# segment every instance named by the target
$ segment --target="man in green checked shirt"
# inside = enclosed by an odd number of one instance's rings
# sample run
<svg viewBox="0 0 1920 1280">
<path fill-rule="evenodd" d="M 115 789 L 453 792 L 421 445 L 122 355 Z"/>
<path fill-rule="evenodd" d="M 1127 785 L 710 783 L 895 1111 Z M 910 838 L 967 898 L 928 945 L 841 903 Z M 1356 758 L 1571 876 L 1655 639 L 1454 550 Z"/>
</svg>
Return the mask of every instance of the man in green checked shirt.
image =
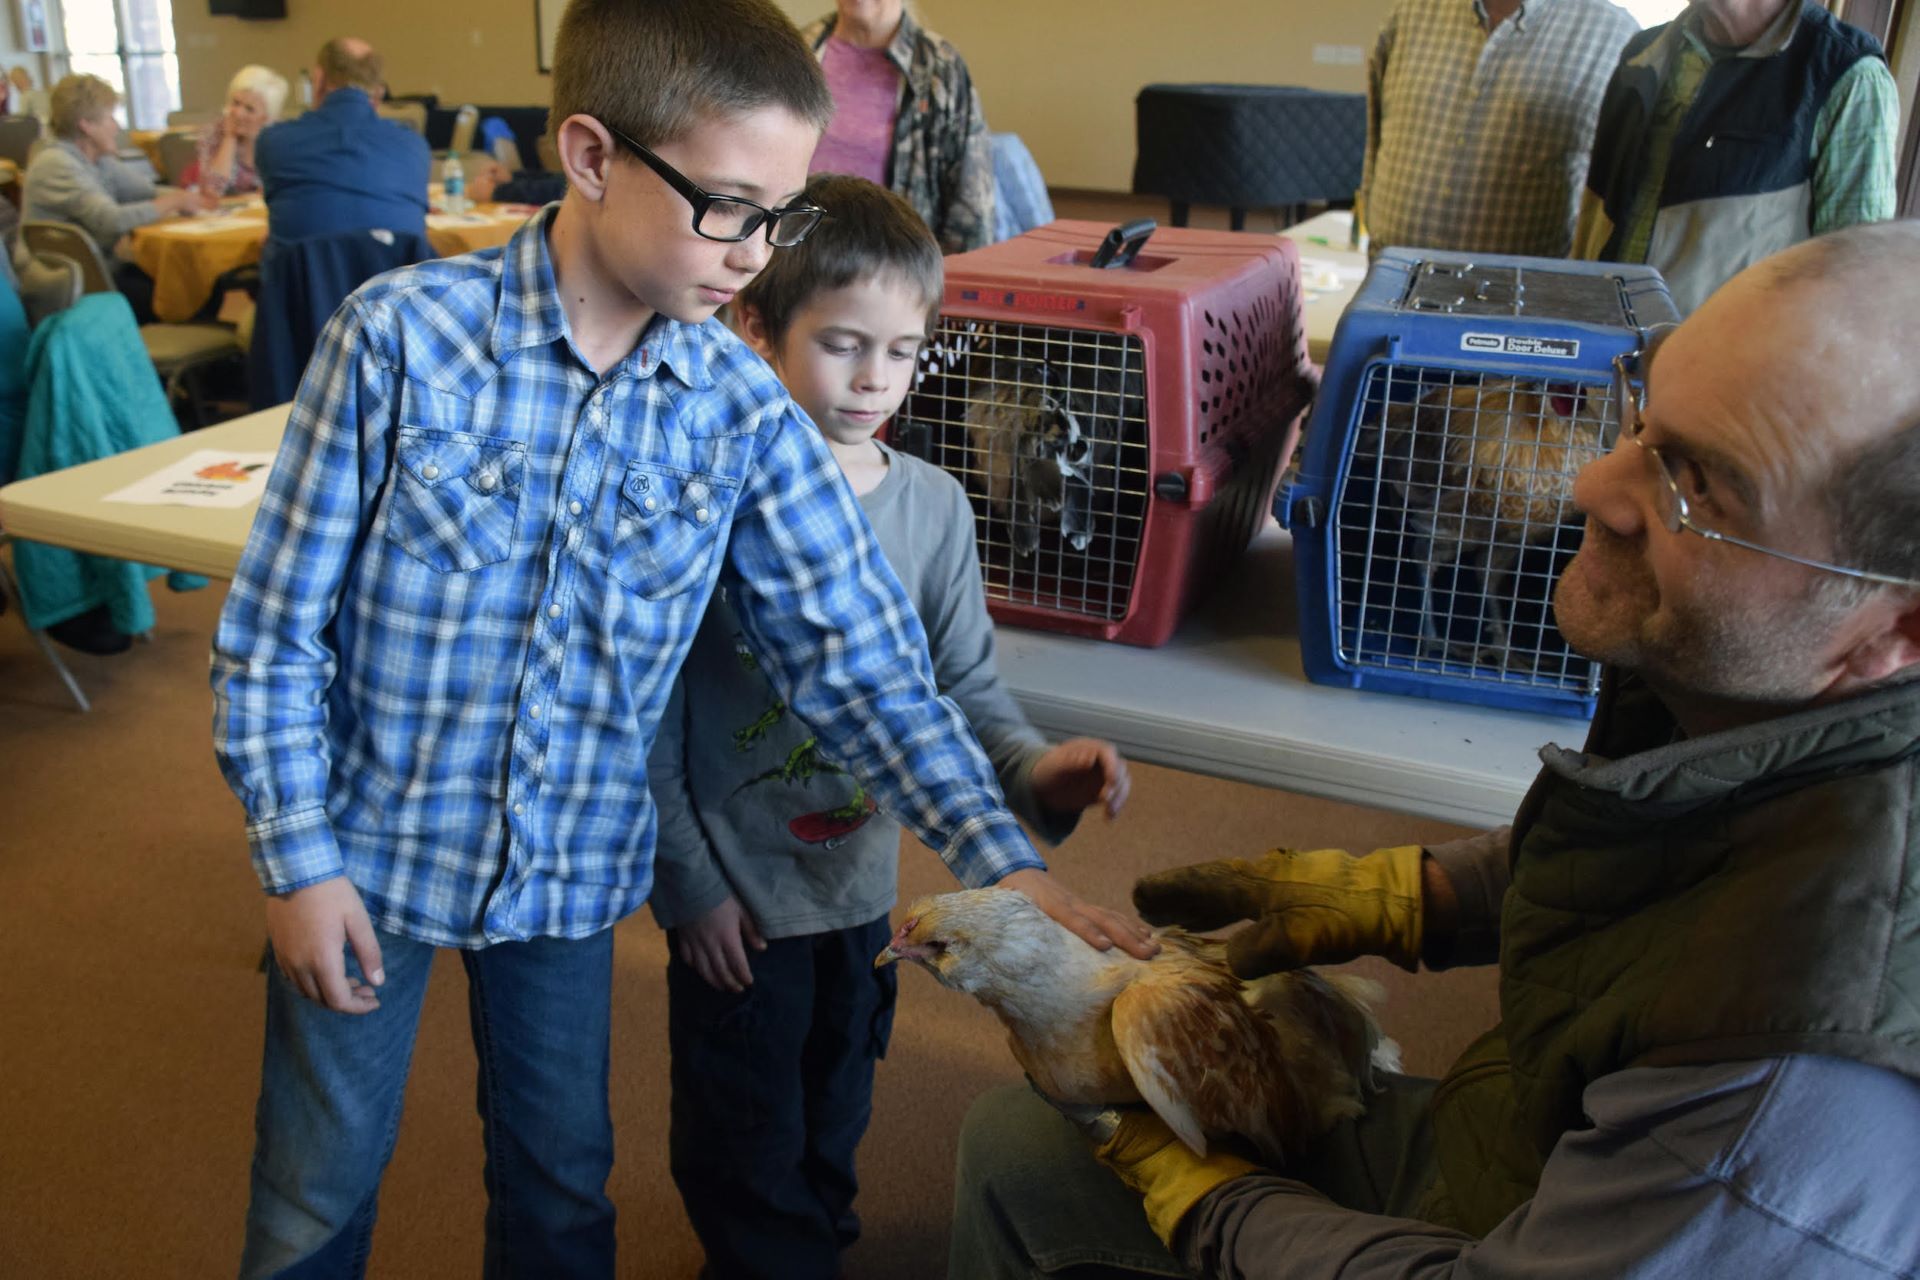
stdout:
<svg viewBox="0 0 1920 1280">
<path fill-rule="evenodd" d="M 1849 225 L 1892 218 L 1899 106 L 1896 88 L 1879 42 L 1807 0 L 1696 0 L 1673 22 L 1644 31 L 1627 44 L 1602 104 L 1573 255 L 1580 258 L 1649 263 L 1661 270 L 1683 315 L 1741 269 L 1798 241 Z"/>
</svg>

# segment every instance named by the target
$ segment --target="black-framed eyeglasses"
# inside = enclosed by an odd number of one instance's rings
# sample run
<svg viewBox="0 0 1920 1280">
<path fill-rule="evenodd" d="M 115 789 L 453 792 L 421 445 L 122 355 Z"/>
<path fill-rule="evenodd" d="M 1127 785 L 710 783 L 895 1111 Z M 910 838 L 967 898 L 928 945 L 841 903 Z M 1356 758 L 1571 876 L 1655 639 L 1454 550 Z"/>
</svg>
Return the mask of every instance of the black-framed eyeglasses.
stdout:
<svg viewBox="0 0 1920 1280">
<path fill-rule="evenodd" d="M 772 209 L 740 197 L 709 194 L 645 146 L 603 121 L 610 134 L 657 174 L 692 206 L 692 229 L 701 237 L 720 242 L 746 241 L 764 226 L 769 244 L 775 247 L 790 247 L 804 241 L 825 215 L 825 211 L 813 205 L 798 204 Z"/>
<path fill-rule="evenodd" d="M 1630 440 L 1646 453 L 1660 482 L 1656 487 L 1656 505 L 1662 524 L 1671 533 L 1686 531 L 1708 540 L 1735 546 L 1825 572 L 1891 586 L 1920 588 L 1920 579 L 1905 578 L 1813 559 L 1711 529 L 1699 521 L 1682 490 L 1677 473 L 1680 464 L 1643 438 L 1644 370 L 1650 364 L 1654 349 L 1677 325 L 1661 325 L 1645 332 L 1638 350 L 1613 359 L 1616 424 L 1619 439 Z"/>
</svg>

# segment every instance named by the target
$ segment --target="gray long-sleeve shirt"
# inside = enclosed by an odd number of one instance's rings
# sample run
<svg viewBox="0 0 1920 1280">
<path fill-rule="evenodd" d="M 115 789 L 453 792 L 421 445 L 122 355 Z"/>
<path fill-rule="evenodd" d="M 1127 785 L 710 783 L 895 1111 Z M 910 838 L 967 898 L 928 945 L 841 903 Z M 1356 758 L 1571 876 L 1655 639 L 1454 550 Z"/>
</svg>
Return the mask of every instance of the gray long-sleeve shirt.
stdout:
<svg viewBox="0 0 1920 1280">
<path fill-rule="evenodd" d="M 1300 1182 L 1264 1176 L 1235 1179 L 1202 1200 L 1186 1228 L 1185 1259 L 1208 1277 L 1285 1277 L 1289 1280 L 1535 1280 L 1545 1277 L 1731 1277 L 1815 1277 L 1838 1280 L 1920 1276 L 1920 1215 L 1914 1212 L 1913 1152 L 1920 1147 L 1920 1082 L 1844 1058 L 1796 1055 L 1698 1067 L 1625 1069 L 1594 1081 L 1583 1097 L 1593 1127 L 1564 1134 L 1548 1160 L 1535 1195 L 1480 1241 L 1427 1223 L 1344 1209 Z"/>
<path fill-rule="evenodd" d="M 25 172 L 22 217 L 25 221 L 46 220 L 68 222 L 83 228 L 107 255 L 111 255 L 116 242 L 131 229 L 154 222 L 162 216 L 154 201 L 155 187 L 137 168 L 109 155 L 90 162 L 75 143 L 62 140 L 47 145 L 34 156 Z"/>
<path fill-rule="evenodd" d="M 812 750 L 811 734 L 784 706 L 757 667 L 730 606 L 716 595 L 680 673 L 648 767 L 659 817 L 652 909 L 662 927 L 677 928 L 735 895 L 768 938 L 823 932 L 866 923 L 890 911 L 896 899 L 900 825 L 871 809 L 856 781 Z M 882 483 L 859 499 L 879 545 L 921 617 L 939 690 L 963 711 L 995 768 L 1011 809 L 1047 840 L 1057 841 L 1073 830 L 1074 818 L 1042 811 L 1031 790 L 1029 775 L 1047 746 L 998 678 L 969 505 L 961 484 L 939 468 L 883 447 L 890 465 Z"/>
<path fill-rule="evenodd" d="M 1541 1277 L 1820 1277 L 1825 1280 L 1920 1276 L 1920 1214 L 1916 1214 L 1912 1152 L 1920 1148 L 1920 1081 L 1853 1060 L 1804 1054 L 1698 1066 L 1625 1069 L 1593 1081 L 1582 1100 L 1593 1127 L 1566 1133 L 1552 1151 L 1534 1197 L 1481 1240 L 1419 1221 L 1343 1208 L 1303 1183 L 1276 1176 L 1249 1176 L 1225 1184 L 1198 1204 L 1181 1237 L 1187 1263 L 1207 1277 L 1280 1277 L 1301 1280 L 1534 1280 Z M 1498 915 L 1507 882 L 1507 828 L 1430 848 L 1460 899 L 1460 929 L 1440 964 L 1486 963 L 1497 957 Z"/>
</svg>

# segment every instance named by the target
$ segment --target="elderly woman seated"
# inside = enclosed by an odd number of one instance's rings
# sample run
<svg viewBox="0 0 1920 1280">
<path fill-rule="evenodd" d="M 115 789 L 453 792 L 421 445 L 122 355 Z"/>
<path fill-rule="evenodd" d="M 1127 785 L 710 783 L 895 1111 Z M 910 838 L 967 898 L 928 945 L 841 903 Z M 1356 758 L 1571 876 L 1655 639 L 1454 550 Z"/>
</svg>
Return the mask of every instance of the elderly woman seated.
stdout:
<svg viewBox="0 0 1920 1280">
<path fill-rule="evenodd" d="M 33 157 L 25 173 L 22 213 L 23 221 L 56 220 L 81 227 L 108 254 L 116 283 L 142 322 L 151 321 L 152 281 L 126 257 L 127 235 L 135 228 L 178 213 L 213 207 L 218 200 L 197 190 L 157 192 L 146 171 L 118 160 L 116 148 L 119 128 L 112 114 L 119 98 L 114 88 L 96 76 L 75 74 L 63 78 L 52 90 L 50 127 L 54 139 Z"/>
<path fill-rule="evenodd" d="M 219 117 L 200 130 L 197 159 L 179 176 L 182 187 L 196 187 L 215 196 L 259 191 L 261 185 L 254 163 L 254 144 L 262 129 L 280 118 L 289 89 L 286 79 L 266 66 L 249 65 L 240 69 L 230 82 L 226 103 Z"/>
</svg>

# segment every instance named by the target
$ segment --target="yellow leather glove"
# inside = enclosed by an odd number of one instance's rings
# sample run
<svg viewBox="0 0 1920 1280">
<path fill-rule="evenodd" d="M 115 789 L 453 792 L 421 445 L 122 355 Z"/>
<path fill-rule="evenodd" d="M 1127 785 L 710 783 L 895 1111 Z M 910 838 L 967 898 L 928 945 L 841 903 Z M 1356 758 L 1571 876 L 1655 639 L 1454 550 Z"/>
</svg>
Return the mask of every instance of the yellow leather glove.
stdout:
<svg viewBox="0 0 1920 1280">
<path fill-rule="evenodd" d="M 1274 850 L 1257 859 L 1223 859 L 1148 875 L 1136 884 L 1132 900 L 1143 918 L 1156 925 L 1174 924 L 1200 932 L 1216 929 L 1244 919 L 1254 923 L 1227 939 L 1227 957 L 1234 971 L 1244 978 L 1315 964 L 1336 964 L 1367 954 L 1382 955 L 1410 971 L 1418 967 L 1423 941 L 1422 847 L 1401 845 L 1357 857 L 1338 849 L 1307 851 Z"/>
<path fill-rule="evenodd" d="M 1155 1234 L 1171 1249 L 1181 1221 L 1200 1199 L 1226 1181 L 1260 1171 L 1258 1167 L 1239 1157 L 1217 1150 L 1204 1157 L 1195 1155 L 1151 1109 L 1125 1109 L 1112 1136 L 1095 1148 L 1095 1156 L 1143 1198 L 1147 1218 Z"/>
</svg>

